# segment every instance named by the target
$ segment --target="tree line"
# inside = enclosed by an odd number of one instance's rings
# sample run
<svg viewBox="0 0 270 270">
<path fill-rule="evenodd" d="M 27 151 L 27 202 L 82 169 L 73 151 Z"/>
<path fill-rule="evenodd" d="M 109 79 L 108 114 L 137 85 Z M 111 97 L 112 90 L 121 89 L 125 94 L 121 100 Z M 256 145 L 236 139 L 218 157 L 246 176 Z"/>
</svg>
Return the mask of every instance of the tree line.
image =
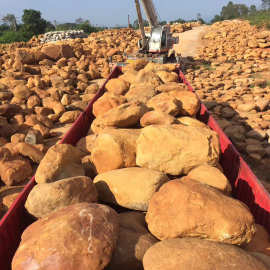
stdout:
<svg viewBox="0 0 270 270">
<path fill-rule="evenodd" d="M 69 23 L 59 24 L 55 21 L 53 23 L 42 18 L 41 12 L 36 10 L 30 9 L 25 9 L 21 18 L 22 23 L 18 23 L 18 21 L 14 14 L 8 14 L 1 18 L 2 24 L 0 24 L 0 43 L 6 43 L 26 41 L 30 39 L 35 35 L 43 34 L 50 31 L 54 31 L 77 30 L 75 29 L 82 30 L 87 33 L 96 32 L 104 28 L 91 25 L 90 21 L 79 18 L 73 23 Z"/>
</svg>

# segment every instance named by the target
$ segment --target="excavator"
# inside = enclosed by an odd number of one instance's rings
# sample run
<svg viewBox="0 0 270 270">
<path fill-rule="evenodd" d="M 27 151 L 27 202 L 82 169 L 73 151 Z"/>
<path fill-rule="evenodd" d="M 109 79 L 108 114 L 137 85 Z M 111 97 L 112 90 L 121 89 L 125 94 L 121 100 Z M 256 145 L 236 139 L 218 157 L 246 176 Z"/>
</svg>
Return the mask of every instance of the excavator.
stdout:
<svg viewBox="0 0 270 270">
<path fill-rule="evenodd" d="M 149 61 L 161 63 L 170 62 L 179 62 L 180 60 L 179 56 L 175 54 L 174 50 L 172 49 L 174 44 L 177 43 L 177 39 L 173 37 L 170 31 L 170 25 L 166 25 L 162 26 L 159 23 L 158 16 L 154 5 L 152 0 L 141 0 L 151 29 L 149 33 L 145 33 L 142 16 L 139 0 L 135 0 L 135 2 L 138 18 L 139 27 L 141 32 L 142 39 L 138 43 L 139 50 L 137 54 L 131 56 L 127 56 L 128 60 L 126 61 L 130 62 L 133 60 L 143 57 L 148 59 Z"/>
</svg>

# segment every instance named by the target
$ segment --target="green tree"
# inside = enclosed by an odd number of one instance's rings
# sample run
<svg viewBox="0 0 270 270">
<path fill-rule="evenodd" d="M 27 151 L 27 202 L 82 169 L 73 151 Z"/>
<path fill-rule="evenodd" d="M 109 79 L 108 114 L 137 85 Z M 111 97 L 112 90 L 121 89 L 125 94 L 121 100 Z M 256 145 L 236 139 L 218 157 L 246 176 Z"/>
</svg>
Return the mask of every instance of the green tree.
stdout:
<svg viewBox="0 0 270 270">
<path fill-rule="evenodd" d="M 249 14 L 252 15 L 256 13 L 257 11 L 257 9 L 255 5 L 251 5 L 249 10 Z"/>
<path fill-rule="evenodd" d="M 133 28 L 138 29 L 139 27 L 138 19 L 136 19 L 133 24 Z M 149 25 L 147 20 L 144 20 L 143 18 L 143 24 L 144 26 L 148 26 Z"/>
<path fill-rule="evenodd" d="M 170 22 L 171 23 L 185 23 L 186 21 L 180 18 L 179 18 L 175 20 Z"/>
<path fill-rule="evenodd" d="M 262 0 L 262 8 L 266 10 L 269 9 L 270 9 L 270 0 Z"/>
<path fill-rule="evenodd" d="M 17 22 L 16 18 L 14 14 L 8 14 L 2 18 L 2 21 L 7 24 L 9 25 L 10 29 L 10 30 L 15 31 L 17 31 Z"/>
<path fill-rule="evenodd" d="M 23 27 L 23 31 L 33 35 L 36 35 L 44 33 L 47 26 L 47 21 L 41 18 L 41 12 L 36 10 L 30 9 L 25 9 L 22 17 Z"/>
</svg>

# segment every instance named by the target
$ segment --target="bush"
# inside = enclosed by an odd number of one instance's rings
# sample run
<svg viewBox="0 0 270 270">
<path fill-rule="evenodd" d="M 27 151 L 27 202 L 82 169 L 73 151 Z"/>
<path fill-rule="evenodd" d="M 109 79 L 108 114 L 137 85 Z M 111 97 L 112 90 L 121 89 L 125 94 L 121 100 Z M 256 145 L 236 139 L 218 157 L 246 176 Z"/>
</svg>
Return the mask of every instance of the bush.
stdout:
<svg viewBox="0 0 270 270">
<path fill-rule="evenodd" d="M 255 13 L 244 18 L 248 20 L 249 20 L 252 25 L 255 25 L 259 27 L 265 27 L 269 29 L 270 29 L 270 10 L 260 10 L 262 11 L 258 11 Z"/>
<path fill-rule="evenodd" d="M 0 37 L 0 43 L 7 43 L 20 42 L 24 41 L 25 42 L 29 40 L 32 36 L 32 33 L 27 33 L 19 31 L 18 32 L 10 31 L 5 31 Z"/>
</svg>

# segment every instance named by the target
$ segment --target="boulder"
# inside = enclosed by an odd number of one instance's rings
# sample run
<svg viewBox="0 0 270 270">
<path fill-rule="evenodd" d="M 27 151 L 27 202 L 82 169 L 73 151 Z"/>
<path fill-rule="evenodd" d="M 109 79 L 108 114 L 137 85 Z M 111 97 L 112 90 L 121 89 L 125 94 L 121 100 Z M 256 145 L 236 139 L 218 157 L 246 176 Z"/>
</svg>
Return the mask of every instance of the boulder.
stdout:
<svg viewBox="0 0 270 270">
<path fill-rule="evenodd" d="M 95 141 L 98 135 L 94 134 L 90 135 L 89 135 L 80 139 L 76 145 L 77 148 L 81 151 L 85 153 L 91 153 L 94 146 Z"/>
<path fill-rule="evenodd" d="M 0 177 L 3 182 L 8 186 L 19 184 L 22 184 L 23 182 L 31 177 L 33 172 L 29 161 L 25 159 L 18 157 L 14 157 L 12 160 L 0 161 Z"/>
<path fill-rule="evenodd" d="M 123 95 L 128 91 L 130 84 L 124 80 L 123 80 L 119 78 L 117 78 L 109 80 L 107 84 L 106 85 L 106 89 L 109 90 L 107 91 L 116 95 Z"/>
<path fill-rule="evenodd" d="M 19 85 L 15 87 L 12 91 L 12 92 L 14 96 L 15 97 L 19 99 L 24 100 L 28 98 L 31 94 L 31 92 L 29 88 L 27 86 L 23 85 Z"/>
<path fill-rule="evenodd" d="M 70 111 L 63 113 L 64 114 L 60 117 L 59 122 L 63 124 L 70 123 L 71 123 L 75 122 L 77 118 L 78 118 L 81 113 L 81 111 L 77 110 L 75 111 Z"/>
<path fill-rule="evenodd" d="M 83 176 L 78 176 L 64 179 L 51 183 L 47 183 L 35 185 L 29 194 L 26 201 L 25 206 L 28 212 L 37 218 L 41 218 L 51 213 L 69 205 L 84 202 L 88 203 L 97 202 L 98 195 L 95 187 L 91 179 L 87 177 Z"/>
<path fill-rule="evenodd" d="M 190 116 L 192 117 L 196 115 L 200 108 L 200 101 L 196 94 L 190 91 L 181 91 L 175 90 L 177 91 L 170 91 L 169 94 L 176 99 L 181 103 L 180 114 L 183 116 Z"/>
<path fill-rule="evenodd" d="M 139 138 L 137 139 L 136 160 L 136 164 L 139 166 L 164 172 L 165 173 L 173 175 L 187 174 L 191 170 L 196 167 L 204 164 L 213 165 L 215 166 L 218 163 L 220 151 L 219 141 L 217 133 L 209 129 L 190 126 L 179 125 L 177 125 L 165 126 L 167 125 L 148 126 L 142 129 Z"/>
<path fill-rule="evenodd" d="M 200 166 L 195 168 L 189 172 L 188 177 L 201 183 L 206 184 L 213 187 L 218 189 L 228 195 L 230 195 L 232 190 L 229 180 L 226 177 L 218 168 L 207 165 L 202 165 Z"/>
<path fill-rule="evenodd" d="M 83 168 L 81 164 L 81 159 L 83 155 L 82 152 L 77 149 L 73 146 L 68 144 L 56 144 L 49 149 L 40 163 L 37 169 L 35 177 L 36 182 L 40 184 L 43 183 L 48 183 L 67 178 L 77 176 L 84 176 L 84 172 Z"/>
<path fill-rule="evenodd" d="M 182 104 L 175 98 L 170 95 L 167 93 L 162 93 L 155 96 L 148 101 L 147 104 L 148 107 L 153 109 L 159 111 L 175 116 L 179 115 L 181 107 Z"/>
<path fill-rule="evenodd" d="M 171 115 L 168 114 L 161 111 L 159 111 L 153 110 L 155 111 L 150 111 L 144 114 L 142 118 L 140 120 L 140 124 L 143 128 L 144 127 L 151 125 L 169 125 L 178 123 L 177 119 Z"/>
<path fill-rule="evenodd" d="M 87 269 L 92 270 L 103 270 L 110 261 L 117 242 L 119 227 L 117 213 L 112 209 L 104 205 L 97 204 L 79 203 L 63 208 L 33 223 L 23 232 L 20 245 L 15 254 L 12 261 L 12 270 L 21 270 L 40 269 L 48 270 L 53 268 L 60 270 L 83 270 Z"/>
<path fill-rule="evenodd" d="M 163 82 L 163 83 L 178 82 L 179 78 L 177 74 L 178 73 L 173 72 L 163 71 L 158 71 L 156 72 L 157 74 Z"/>
<path fill-rule="evenodd" d="M 29 158 L 35 163 L 40 163 L 44 155 L 42 151 L 41 151 L 36 147 L 33 145 L 27 143 L 21 142 L 19 143 L 17 143 L 15 147 L 18 152 L 22 155 Z"/>
<path fill-rule="evenodd" d="M 147 71 L 143 69 L 137 73 L 134 83 L 140 84 L 151 85 L 154 87 L 157 87 L 162 84 L 162 81 L 161 81 L 159 76 L 155 73 L 151 71 Z"/>
<path fill-rule="evenodd" d="M 155 171 L 149 169 L 134 167 L 132 168 L 127 168 L 115 170 L 100 174 L 95 177 L 94 182 L 98 192 L 100 200 L 104 202 L 109 203 L 120 205 L 120 206 L 134 210 L 147 211 L 149 202 L 154 193 L 166 182 L 170 180 L 165 174 Z"/>
<path fill-rule="evenodd" d="M 170 83 L 166 83 L 161 85 L 156 88 L 157 91 L 162 92 L 179 91 L 188 91 L 188 87 L 184 84 L 182 83 L 172 82 L 168 82 Z"/>
<path fill-rule="evenodd" d="M 97 117 L 93 122 L 91 126 L 91 128 L 94 133 L 98 133 L 101 132 L 104 128 L 108 127 L 112 127 L 123 128 L 133 127 L 139 124 L 140 119 L 144 114 L 146 112 L 149 110 L 144 104 L 130 103 L 126 103 L 114 108 L 107 112 Z"/>
<path fill-rule="evenodd" d="M 140 131 L 135 129 L 105 129 L 97 138 L 93 146 L 91 153 L 92 161 L 98 173 L 102 173 L 121 168 L 128 167 L 136 166 L 136 141 L 139 137 Z"/>
<path fill-rule="evenodd" d="M 213 241 L 239 245 L 245 244 L 250 242 L 254 236 L 256 230 L 253 216 L 245 204 L 235 199 L 228 197 L 216 189 L 204 184 L 186 177 L 182 179 L 173 180 L 163 185 L 158 192 L 154 194 L 150 201 L 146 219 L 150 232 L 160 240 L 171 238 L 184 237 L 198 237 Z"/>
<path fill-rule="evenodd" d="M 102 115 L 108 111 L 112 109 L 121 105 L 126 102 L 126 98 L 123 96 L 112 93 L 106 92 L 103 96 L 98 99 L 93 105 L 93 114 L 97 117 Z"/>
<path fill-rule="evenodd" d="M 256 232 L 255 236 L 252 240 L 245 248 L 247 251 L 254 252 L 260 252 L 265 254 L 266 255 L 270 256 L 270 238 L 268 233 L 262 225 L 256 224 Z"/>
<path fill-rule="evenodd" d="M 132 84 L 130 87 L 129 91 L 126 93 L 125 97 L 127 98 L 128 102 L 139 102 L 144 103 L 146 104 L 151 98 L 157 94 L 157 92 L 153 86 L 152 85 L 138 84 Z"/>
<path fill-rule="evenodd" d="M 108 266 L 107 265 L 106 270 L 132 269 L 133 270 L 143 270 L 142 260 L 145 253 L 151 246 L 157 242 L 157 241 L 147 230 L 144 224 L 144 215 L 140 213 L 136 212 L 126 212 L 119 214 L 119 222 L 120 224 L 119 237 L 116 248 L 113 254 L 112 259 Z"/>
<path fill-rule="evenodd" d="M 200 121 L 194 118 L 186 116 L 182 117 L 177 118 L 177 119 L 180 123 L 184 125 L 204 128 L 210 128 L 207 125 Z"/>
<path fill-rule="evenodd" d="M 225 270 L 229 269 L 232 270 L 264 270 L 268 269 L 262 262 L 240 248 L 235 246 L 198 239 L 192 238 L 185 238 L 181 239 L 169 239 L 157 243 L 147 250 L 143 259 L 143 265 L 145 270 L 190 270 L 208 270 L 212 269 Z"/>
<path fill-rule="evenodd" d="M 44 46 L 41 50 L 41 52 L 48 58 L 52 60 L 58 60 L 62 58 L 70 58 L 74 56 L 74 55 L 72 47 L 66 44 L 56 45 L 58 44 L 51 44 Z"/>
</svg>

